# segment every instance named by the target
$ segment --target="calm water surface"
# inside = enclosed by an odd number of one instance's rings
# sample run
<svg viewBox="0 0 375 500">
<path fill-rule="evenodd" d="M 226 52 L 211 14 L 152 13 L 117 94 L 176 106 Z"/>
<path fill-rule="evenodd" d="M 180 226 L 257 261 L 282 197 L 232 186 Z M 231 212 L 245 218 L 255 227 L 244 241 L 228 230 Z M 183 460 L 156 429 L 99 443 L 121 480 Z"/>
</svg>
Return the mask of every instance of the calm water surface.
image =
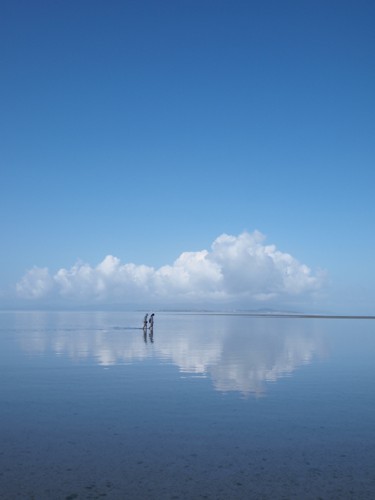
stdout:
<svg viewBox="0 0 375 500">
<path fill-rule="evenodd" d="M 0 398 L 1 404 L 0 497 L 7 499 L 73 499 L 77 498 L 142 499 L 347 499 L 375 499 L 375 320 L 279 318 L 224 315 L 205 315 L 156 313 L 153 336 L 141 329 L 143 313 L 4 313 L 0 315 Z"/>
</svg>

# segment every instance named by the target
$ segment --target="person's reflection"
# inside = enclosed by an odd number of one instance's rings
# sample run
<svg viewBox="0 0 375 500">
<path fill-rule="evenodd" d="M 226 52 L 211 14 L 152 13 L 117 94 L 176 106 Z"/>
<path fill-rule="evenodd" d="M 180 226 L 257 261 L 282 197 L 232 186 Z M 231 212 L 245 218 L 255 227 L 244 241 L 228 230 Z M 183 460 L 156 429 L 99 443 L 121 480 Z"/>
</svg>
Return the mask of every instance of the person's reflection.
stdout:
<svg viewBox="0 0 375 500">
<path fill-rule="evenodd" d="M 153 323 L 151 323 L 148 330 L 149 334 L 147 337 L 147 327 L 144 327 L 143 330 L 143 338 L 145 343 L 147 344 L 148 342 L 148 337 L 151 343 L 155 342 L 154 341 L 154 338 Z"/>
<path fill-rule="evenodd" d="M 153 325 L 151 325 L 149 331 L 149 338 L 151 343 L 153 343 L 154 342 L 153 337 Z"/>
</svg>

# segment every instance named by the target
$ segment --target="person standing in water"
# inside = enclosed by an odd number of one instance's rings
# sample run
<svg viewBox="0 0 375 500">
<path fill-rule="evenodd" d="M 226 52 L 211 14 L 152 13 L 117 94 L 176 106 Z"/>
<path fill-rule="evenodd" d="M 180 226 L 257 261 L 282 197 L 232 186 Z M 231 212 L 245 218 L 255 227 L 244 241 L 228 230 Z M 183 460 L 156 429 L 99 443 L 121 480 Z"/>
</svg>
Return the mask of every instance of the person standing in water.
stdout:
<svg viewBox="0 0 375 500">
<path fill-rule="evenodd" d="M 153 328 L 154 322 L 154 314 L 153 312 L 150 316 L 149 323 L 149 327 L 152 331 Z"/>
<path fill-rule="evenodd" d="M 145 330 L 147 329 L 148 313 L 144 316 L 143 325 L 143 329 Z"/>
</svg>

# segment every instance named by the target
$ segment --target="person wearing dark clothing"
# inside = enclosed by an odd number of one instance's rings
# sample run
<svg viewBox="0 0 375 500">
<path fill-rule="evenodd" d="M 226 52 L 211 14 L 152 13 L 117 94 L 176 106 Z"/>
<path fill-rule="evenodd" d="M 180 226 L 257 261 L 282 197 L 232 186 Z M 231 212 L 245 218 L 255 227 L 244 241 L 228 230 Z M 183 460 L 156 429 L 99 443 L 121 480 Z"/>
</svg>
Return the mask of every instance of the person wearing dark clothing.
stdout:
<svg viewBox="0 0 375 500">
<path fill-rule="evenodd" d="M 149 328 L 152 329 L 153 329 L 154 321 L 154 314 L 153 312 L 150 316 L 149 321 Z"/>
<path fill-rule="evenodd" d="M 148 315 L 147 313 L 144 317 L 143 324 L 143 329 L 146 330 L 147 328 Z"/>
</svg>

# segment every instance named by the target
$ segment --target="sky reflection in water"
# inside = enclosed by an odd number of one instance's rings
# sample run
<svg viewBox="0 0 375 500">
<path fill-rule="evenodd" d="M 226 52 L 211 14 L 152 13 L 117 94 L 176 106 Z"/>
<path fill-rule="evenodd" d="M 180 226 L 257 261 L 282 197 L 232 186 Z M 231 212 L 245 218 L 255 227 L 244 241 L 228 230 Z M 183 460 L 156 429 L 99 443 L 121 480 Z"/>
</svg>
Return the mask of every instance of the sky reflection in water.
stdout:
<svg viewBox="0 0 375 500">
<path fill-rule="evenodd" d="M 190 499 L 204 497 L 219 500 L 251 498 L 336 498 L 373 499 L 375 494 L 374 453 L 375 417 L 374 366 L 375 342 L 375 321 L 357 320 L 263 318 L 230 315 L 156 314 L 153 339 L 142 331 L 143 313 L 0 313 L 1 418 L 0 495 L 5 498 L 110 498 Z"/>
<path fill-rule="evenodd" d="M 107 367 L 125 364 L 137 364 L 147 360 L 155 364 L 174 364 L 182 376 L 208 377 L 217 391 L 236 391 L 246 394 L 260 394 L 264 392 L 267 382 L 274 382 L 283 377 L 291 375 L 300 367 L 327 356 L 327 342 L 323 338 L 316 322 L 309 320 L 295 319 L 261 318 L 237 315 L 174 314 L 160 313 L 156 315 L 154 335 L 145 334 L 141 328 L 143 313 L 46 313 L 35 312 L 17 316 L 14 327 L 19 333 L 19 346 L 22 352 L 32 355 L 56 357 L 63 356 L 75 363 L 85 362 Z"/>
</svg>

